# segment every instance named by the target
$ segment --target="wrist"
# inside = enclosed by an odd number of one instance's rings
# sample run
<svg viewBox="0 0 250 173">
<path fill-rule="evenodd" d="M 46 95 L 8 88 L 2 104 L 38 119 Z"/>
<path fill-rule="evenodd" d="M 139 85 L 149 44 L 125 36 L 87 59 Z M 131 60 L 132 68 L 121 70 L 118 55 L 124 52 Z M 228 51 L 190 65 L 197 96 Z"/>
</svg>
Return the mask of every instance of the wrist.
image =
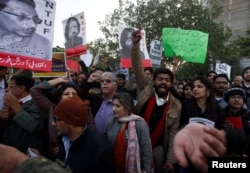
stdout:
<svg viewBox="0 0 250 173">
<path fill-rule="evenodd" d="M 135 44 L 132 46 L 132 50 L 139 50 L 140 48 L 139 44 L 137 44 L 139 45 Z"/>
<path fill-rule="evenodd" d="M 17 163 L 16 164 L 17 166 L 29 159 L 29 157 L 27 155 L 24 154 L 20 155 L 17 159 Z"/>
</svg>

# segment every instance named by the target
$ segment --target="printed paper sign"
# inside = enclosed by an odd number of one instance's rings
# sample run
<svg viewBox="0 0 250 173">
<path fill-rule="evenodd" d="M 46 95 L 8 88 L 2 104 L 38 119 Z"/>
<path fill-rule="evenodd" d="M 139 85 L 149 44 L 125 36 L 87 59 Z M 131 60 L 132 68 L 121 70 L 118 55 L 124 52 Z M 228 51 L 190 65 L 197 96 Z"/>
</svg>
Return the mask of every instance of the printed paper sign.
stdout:
<svg viewBox="0 0 250 173">
<path fill-rule="evenodd" d="M 230 79 L 231 71 L 231 66 L 225 63 L 221 63 L 217 62 L 216 65 L 216 70 L 215 70 L 217 74 L 227 74 L 228 78 Z"/>
<path fill-rule="evenodd" d="M 65 77 L 67 76 L 66 69 L 66 57 L 64 52 L 55 52 L 54 54 L 53 52 L 52 61 L 52 70 L 51 72 L 47 72 L 35 71 L 33 73 L 33 77 Z"/>
<path fill-rule="evenodd" d="M 132 39 L 132 32 L 138 29 L 134 28 L 132 28 L 127 26 L 123 24 L 119 24 L 118 26 L 119 40 L 119 45 L 121 60 L 121 67 L 124 68 L 131 68 L 132 66 L 131 61 L 131 57 Z M 140 42 L 140 46 L 142 62 L 142 66 L 145 67 L 150 67 L 152 66 L 146 46 L 146 34 L 145 30 L 142 30 L 142 38 Z"/>
<path fill-rule="evenodd" d="M 215 124 L 216 123 L 212 121 L 205 118 L 197 117 L 193 117 L 189 119 L 189 123 L 198 123 L 206 125 L 212 127 L 214 127 Z"/>
<path fill-rule="evenodd" d="M 6 1 L 8 7 L 1 9 L 1 13 L 0 18 L 3 18 L 5 22 L 0 22 L 0 65 L 24 69 L 36 70 L 41 71 L 51 71 L 52 49 L 54 33 L 55 14 L 56 6 L 56 2 L 53 0 L 48 0 L 44 1 L 38 0 L 32 1 Z"/>
<path fill-rule="evenodd" d="M 84 12 L 82 12 L 74 16 L 72 16 L 64 20 L 63 23 L 64 30 L 65 44 L 66 53 L 67 57 L 76 56 L 80 55 L 85 54 L 87 50 L 86 41 L 86 24 L 85 19 Z"/>
<path fill-rule="evenodd" d="M 160 67 L 161 63 L 162 53 L 163 49 L 161 41 L 157 40 L 152 40 L 154 41 L 151 41 L 150 55 L 151 61 L 153 67 Z"/>
<path fill-rule="evenodd" d="M 170 57 L 179 56 L 184 60 L 188 62 L 195 62 L 199 63 L 204 64 L 205 62 L 207 52 L 208 36 L 208 35 L 209 34 L 194 30 L 185 30 L 174 28 L 163 28 L 163 33 L 162 37 L 165 56 Z"/>
</svg>

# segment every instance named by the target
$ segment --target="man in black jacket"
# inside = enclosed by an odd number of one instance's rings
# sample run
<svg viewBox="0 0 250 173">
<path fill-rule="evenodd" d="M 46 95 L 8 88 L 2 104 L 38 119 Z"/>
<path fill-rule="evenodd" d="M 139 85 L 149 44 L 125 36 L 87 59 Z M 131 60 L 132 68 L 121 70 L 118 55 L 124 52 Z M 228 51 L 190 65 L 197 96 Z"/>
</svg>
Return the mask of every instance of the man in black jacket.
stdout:
<svg viewBox="0 0 250 173">
<path fill-rule="evenodd" d="M 54 112 L 55 116 L 54 118 L 54 122 L 59 132 L 62 136 L 60 138 L 59 150 L 59 154 L 58 158 L 68 164 L 72 170 L 73 173 L 110 173 L 114 172 L 113 150 L 111 146 L 108 142 L 106 138 L 102 135 L 92 131 L 87 127 L 88 107 L 89 101 L 82 101 L 78 96 L 74 96 L 74 97 L 63 100 L 56 106 Z"/>
</svg>

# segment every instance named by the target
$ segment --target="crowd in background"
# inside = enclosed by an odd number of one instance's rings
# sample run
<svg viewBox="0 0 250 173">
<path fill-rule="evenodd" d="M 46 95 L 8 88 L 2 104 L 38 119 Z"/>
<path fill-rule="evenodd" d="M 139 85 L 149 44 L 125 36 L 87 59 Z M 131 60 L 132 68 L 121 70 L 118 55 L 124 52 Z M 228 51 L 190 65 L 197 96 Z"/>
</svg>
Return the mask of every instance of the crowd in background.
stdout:
<svg viewBox="0 0 250 173">
<path fill-rule="evenodd" d="M 207 74 L 185 80 L 177 79 L 170 69 L 162 68 L 142 68 L 139 45 L 140 38 L 140 31 L 133 31 L 132 38 L 133 43 L 131 52 L 133 71 L 133 80 L 122 73 L 114 73 L 107 63 L 107 68 L 101 68 L 95 67 L 87 68 L 83 61 L 78 61 L 82 69 L 76 72 L 69 71 L 69 77 L 47 78 L 32 78 L 28 70 L 18 69 L 12 76 L 7 76 L 8 67 L 0 67 L 0 93 L 1 97 L 0 104 L 1 108 L 0 117 L 0 143 L 13 147 L 23 153 L 31 155 L 42 155 L 53 161 L 58 159 L 70 167 L 73 173 L 93 173 L 98 172 L 137 173 L 191 172 L 196 172 L 192 167 L 185 168 L 176 163 L 176 156 L 174 152 L 174 139 L 177 133 L 189 123 L 200 123 L 221 130 L 227 127 L 240 128 L 248 137 L 250 133 L 250 67 L 246 67 L 242 72 L 231 81 L 226 74 L 221 74 L 211 71 Z M 235 145 L 231 145 L 226 154 L 228 156 L 248 156 L 250 148 L 240 146 L 235 141 Z"/>
</svg>

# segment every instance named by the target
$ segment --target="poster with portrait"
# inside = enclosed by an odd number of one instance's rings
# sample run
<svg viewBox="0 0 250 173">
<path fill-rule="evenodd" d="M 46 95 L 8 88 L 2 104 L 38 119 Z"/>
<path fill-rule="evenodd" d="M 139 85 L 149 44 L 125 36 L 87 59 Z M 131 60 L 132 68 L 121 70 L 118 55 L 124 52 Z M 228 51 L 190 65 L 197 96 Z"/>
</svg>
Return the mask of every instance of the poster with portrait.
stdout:
<svg viewBox="0 0 250 173">
<path fill-rule="evenodd" d="M 85 19 L 84 12 L 82 12 L 78 14 L 70 17 L 64 20 L 63 21 L 64 35 L 65 41 L 64 46 L 65 44 L 65 50 L 67 57 L 69 57 L 81 55 L 86 53 L 87 52 L 86 37 L 86 24 Z"/>
<path fill-rule="evenodd" d="M 123 68 L 131 68 L 132 66 L 131 61 L 131 57 L 132 39 L 132 32 L 138 29 L 130 27 L 129 27 L 124 24 L 120 23 L 118 26 L 119 42 L 120 55 L 121 59 L 120 61 L 122 69 Z M 142 38 L 140 42 L 140 46 L 142 62 L 142 66 L 145 67 L 151 67 L 151 61 L 147 50 L 146 43 L 146 34 L 145 30 L 141 30 L 142 34 Z"/>
<path fill-rule="evenodd" d="M 56 4 L 55 0 L 48 0 L 44 1 L 38 0 L 21 1 L 9 0 L 8 2 L 7 0 L 4 8 L 0 10 L 1 15 L 0 16 L 0 65 L 4 66 L 41 71 L 51 71 L 52 49 L 54 33 L 54 27 Z"/>
</svg>

